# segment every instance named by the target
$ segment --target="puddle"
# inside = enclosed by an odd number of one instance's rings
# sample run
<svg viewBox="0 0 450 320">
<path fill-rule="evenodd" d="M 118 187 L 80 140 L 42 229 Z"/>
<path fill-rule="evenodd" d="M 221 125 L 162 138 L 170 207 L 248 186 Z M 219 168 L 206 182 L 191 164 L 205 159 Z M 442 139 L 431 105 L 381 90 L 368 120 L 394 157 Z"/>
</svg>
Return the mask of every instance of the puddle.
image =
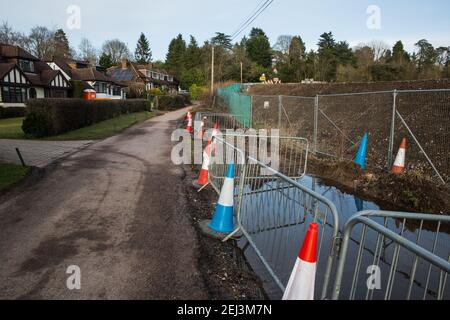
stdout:
<svg viewBox="0 0 450 320">
<path fill-rule="evenodd" d="M 286 223 L 281 227 L 258 230 L 251 233 L 253 240 L 273 268 L 283 284 L 286 285 L 296 260 L 304 235 L 312 217 L 308 217 L 301 223 Z M 384 210 L 374 202 L 364 201 L 353 195 L 344 192 L 334 187 L 327 186 L 324 182 L 317 178 L 307 176 L 298 182 L 306 187 L 315 191 L 333 202 L 339 214 L 341 232 L 346 223 L 355 213 L 366 210 Z M 411 294 L 411 299 L 435 299 L 438 291 L 440 273 L 432 269 L 430 274 L 430 264 L 420 259 L 415 274 L 415 280 Z M 414 258 L 407 250 L 403 248 L 400 252 L 397 270 L 394 280 L 391 299 L 402 300 L 406 299 L 410 283 Z M 238 244 L 244 251 L 247 259 L 264 284 L 266 292 L 271 299 L 277 300 L 281 299 L 283 293 L 270 275 L 247 240 L 243 237 Z M 423 230 L 420 234 L 420 245 L 431 252 L 435 245 L 438 256 L 449 258 L 450 236 L 448 232 L 448 226 L 444 226 L 436 239 L 437 223 L 430 225 L 424 225 Z M 379 235 L 372 231 L 367 233 L 361 267 L 355 293 L 355 299 L 366 299 L 368 274 L 366 274 L 367 267 L 373 265 L 374 253 Z M 344 274 L 343 289 L 341 293 L 341 298 L 348 299 L 353 278 L 354 270 L 362 232 L 362 228 L 358 227 L 353 232 Z M 391 241 L 386 240 L 383 244 L 384 251 L 380 265 L 382 290 L 373 290 L 373 299 L 384 299 L 385 292 L 396 247 Z M 408 224 L 404 227 L 402 221 L 391 220 L 386 227 L 399 234 L 404 230 L 404 237 L 416 243 L 419 233 L 420 225 Z M 325 244 L 320 250 L 317 274 L 316 298 L 320 298 L 329 250 Z M 264 200 L 264 195 L 257 200 L 263 203 L 257 210 L 259 217 L 266 215 L 270 212 L 285 211 L 277 208 L 286 205 L 281 200 L 278 205 Z M 271 187 L 270 182 L 259 187 L 260 194 L 266 194 L 273 200 L 273 193 L 281 191 L 270 191 Z M 326 228 L 327 221 L 318 221 L 325 224 L 322 232 L 325 239 L 324 244 L 332 235 L 332 227 Z M 295 199 L 297 203 L 287 209 L 290 212 L 302 211 L 301 198 Z M 331 273 L 330 292 L 334 282 L 336 262 Z M 450 299 L 450 287 L 444 291 L 444 299 Z M 384 225 L 384 219 L 378 219 L 377 222 Z"/>
</svg>

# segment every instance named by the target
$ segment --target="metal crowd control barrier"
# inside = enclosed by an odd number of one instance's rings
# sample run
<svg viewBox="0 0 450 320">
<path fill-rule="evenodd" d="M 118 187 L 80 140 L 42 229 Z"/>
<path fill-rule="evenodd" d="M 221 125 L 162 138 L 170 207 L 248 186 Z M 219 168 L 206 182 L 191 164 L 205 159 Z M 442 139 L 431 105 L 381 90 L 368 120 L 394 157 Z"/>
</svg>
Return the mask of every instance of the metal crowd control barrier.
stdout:
<svg viewBox="0 0 450 320">
<path fill-rule="evenodd" d="M 243 117 L 238 115 L 233 115 L 226 113 L 218 113 L 202 112 L 198 112 L 195 116 L 195 122 L 200 122 L 203 120 L 205 125 L 204 129 L 208 130 L 209 129 L 213 129 L 216 122 L 219 126 L 219 128 L 223 130 L 228 129 L 233 129 L 235 130 L 245 128 L 241 123 L 243 123 L 241 119 Z"/>
<path fill-rule="evenodd" d="M 238 180 L 242 165 L 246 163 L 246 159 L 250 156 L 254 158 L 263 157 L 272 161 L 272 166 L 276 162 L 278 171 L 290 178 L 295 179 L 300 179 L 304 177 L 307 169 L 309 149 L 309 143 L 306 139 L 294 137 L 283 137 L 251 134 L 227 131 L 223 136 L 220 132 L 213 142 L 215 152 L 211 153 L 211 158 L 209 172 L 210 182 L 214 189 L 219 193 L 223 184 L 224 178 L 227 171 L 227 165 L 231 160 L 236 164 L 235 176 Z M 259 172 L 251 179 L 257 179 L 264 180 L 266 176 Z M 251 178 L 247 176 L 247 179 Z"/>
<path fill-rule="evenodd" d="M 255 159 L 248 156 L 247 163 L 244 167 L 244 179 L 239 185 L 237 216 L 238 226 L 281 291 L 284 292 L 310 222 L 317 221 L 320 225 L 319 244 L 318 279 L 322 286 L 321 299 L 329 298 L 330 292 L 329 284 L 338 243 L 339 221 L 337 210 L 333 203 L 324 197 L 301 185 L 296 181 L 272 169 Z M 262 171 L 266 172 L 266 176 L 260 176 Z M 285 261 L 292 261 L 291 265 Z"/>
<path fill-rule="evenodd" d="M 450 294 L 446 287 L 447 278 L 450 271 L 449 228 L 450 216 L 392 212 L 367 211 L 359 213 L 350 219 L 345 228 L 337 272 L 334 286 L 333 299 L 359 299 L 364 296 L 366 300 L 381 299 L 390 300 L 393 299 L 431 299 L 442 300 Z M 360 234 L 355 237 L 356 230 L 360 230 Z M 375 277 L 367 279 L 371 273 Z M 367 270 L 367 277 L 362 276 Z"/>
</svg>

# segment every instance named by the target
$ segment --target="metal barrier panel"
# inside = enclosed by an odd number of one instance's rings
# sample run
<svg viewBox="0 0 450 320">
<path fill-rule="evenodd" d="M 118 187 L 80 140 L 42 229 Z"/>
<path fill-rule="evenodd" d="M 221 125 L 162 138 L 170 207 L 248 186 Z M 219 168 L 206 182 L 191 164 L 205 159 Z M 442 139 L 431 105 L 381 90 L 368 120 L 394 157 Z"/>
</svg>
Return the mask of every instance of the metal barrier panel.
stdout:
<svg viewBox="0 0 450 320">
<path fill-rule="evenodd" d="M 291 137 L 274 137 L 278 141 L 273 141 L 271 136 L 257 135 L 233 132 L 229 131 L 223 135 L 219 133 L 214 142 L 216 152 L 211 155 L 211 160 L 209 172 L 210 183 L 219 194 L 223 183 L 226 172 L 226 164 L 233 160 L 236 165 L 236 172 L 235 177 L 238 177 L 238 172 L 240 172 L 240 165 L 245 164 L 247 157 L 259 158 L 263 157 L 270 161 L 277 161 L 277 171 L 292 179 L 300 179 L 304 177 L 307 169 L 309 150 L 309 141 L 303 138 Z M 255 179 L 266 179 L 264 174 L 258 173 L 258 175 L 251 177 Z"/>
<path fill-rule="evenodd" d="M 235 130 L 245 128 L 245 126 L 241 124 L 244 123 L 242 116 L 237 115 L 233 115 L 226 113 L 219 113 L 201 112 L 197 112 L 195 118 L 196 123 L 203 121 L 205 126 L 204 129 L 208 130 L 214 128 L 214 125 L 216 122 L 221 130 L 231 129 Z"/>
<path fill-rule="evenodd" d="M 280 100 L 281 104 L 279 119 L 280 117 L 280 124 L 279 128 L 284 135 L 302 137 L 306 138 L 309 142 L 314 142 L 315 116 L 315 104 L 316 98 L 307 97 L 285 96 L 281 96 Z"/>
<path fill-rule="evenodd" d="M 236 189 L 242 179 L 243 170 L 245 163 L 245 156 L 244 152 L 237 148 L 233 141 L 227 142 L 220 134 L 214 138 L 210 154 L 209 181 L 211 185 L 219 195 L 225 180 L 229 163 L 235 163 L 235 183 Z M 235 193 L 237 195 L 237 188 Z"/>
<path fill-rule="evenodd" d="M 334 287 L 333 299 L 368 300 L 422 300 L 433 299 L 437 300 L 450 299 L 450 291 L 446 286 L 448 275 L 450 271 L 450 216 L 442 216 L 412 213 L 366 211 L 358 214 L 351 218 L 345 227 L 341 251 Z"/>
<path fill-rule="evenodd" d="M 388 161 L 387 157 L 389 146 L 389 140 L 393 109 L 393 103 L 394 99 L 392 92 L 382 92 L 378 93 L 350 94 L 318 96 L 317 139 L 317 152 L 339 158 L 353 160 L 363 136 L 366 131 L 369 135 L 369 147 L 367 155 L 367 161 L 372 166 L 385 168 Z"/>
<path fill-rule="evenodd" d="M 257 129 L 279 129 L 279 96 L 263 96 L 255 95 L 251 97 L 252 121 L 252 128 Z"/>
<path fill-rule="evenodd" d="M 408 138 L 407 160 L 407 171 L 413 171 L 433 177 L 438 181 L 448 184 L 450 176 L 450 90 L 443 90 L 439 91 L 401 91 L 397 93 L 395 128 L 394 147 L 398 148 L 403 138 Z"/>
<path fill-rule="evenodd" d="M 328 200 L 280 173 L 272 170 L 265 165 L 252 158 L 248 158 L 244 171 L 244 183 L 240 184 L 238 216 L 238 223 L 241 230 L 274 281 L 282 292 L 284 292 L 310 222 L 315 221 L 320 224 L 319 254 L 317 282 L 317 298 L 325 299 L 330 296 L 329 280 L 333 269 L 333 263 L 339 227 L 338 213 L 334 205 Z M 272 173 L 265 175 L 264 179 L 254 179 L 264 171 Z M 292 260 L 292 264 L 285 263 Z"/>
</svg>

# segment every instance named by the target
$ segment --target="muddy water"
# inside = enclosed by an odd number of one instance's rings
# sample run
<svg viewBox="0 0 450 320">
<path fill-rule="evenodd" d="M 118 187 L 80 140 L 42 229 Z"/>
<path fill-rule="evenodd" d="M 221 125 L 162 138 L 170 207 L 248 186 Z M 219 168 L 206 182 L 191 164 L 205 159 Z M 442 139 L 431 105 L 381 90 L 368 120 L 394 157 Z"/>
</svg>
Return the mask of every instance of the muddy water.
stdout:
<svg viewBox="0 0 450 320">
<path fill-rule="evenodd" d="M 312 216 L 299 223 L 281 228 L 252 233 L 252 238 L 273 268 L 283 284 L 286 285 L 295 262 L 307 227 L 312 220 Z M 383 207 L 371 202 L 364 201 L 355 196 L 329 186 L 319 179 L 308 176 L 298 182 L 303 185 L 321 194 L 333 202 L 339 213 L 340 224 L 339 228 L 341 232 L 346 223 L 355 213 L 365 210 L 383 210 Z M 435 299 L 438 291 L 440 273 L 432 268 L 430 273 L 430 264 L 419 260 L 411 293 L 411 299 Z M 441 226 L 439 234 L 436 233 L 437 224 L 426 224 L 420 234 L 419 244 L 430 251 L 436 246 L 435 253 L 447 260 L 450 252 L 450 237 L 447 226 Z M 391 299 L 401 300 L 406 299 L 411 277 L 414 258 L 409 252 L 403 249 L 400 253 L 398 266 L 395 275 Z M 239 246 L 243 248 L 250 265 L 263 281 L 268 296 L 272 299 L 281 299 L 283 294 L 258 257 L 246 239 L 240 239 Z M 361 267 L 355 293 L 355 299 L 366 299 L 368 275 L 366 271 L 373 263 L 378 237 L 377 233 L 369 231 L 364 246 Z M 362 228 L 358 227 L 353 232 L 344 274 L 343 289 L 340 297 L 348 300 L 355 269 L 357 255 L 361 238 Z M 384 299 L 387 284 L 396 246 L 391 242 L 387 240 L 383 244 L 383 254 L 379 265 L 381 270 L 381 290 L 373 290 L 373 299 Z M 324 228 L 324 249 L 320 250 L 317 275 L 316 292 L 316 298 L 320 297 L 325 270 L 329 251 L 326 245 L 327 239 L 331 238 L 331 228 Z M 418 239 L 420 225 L 410 224 L 404 226 L 402 221 L 392 221 L 388 221 L 388 228 L 398 234 L 404 231 L 404 236 L 415 243 Z M 336 262 L 331 273 L 330 291 L 333 284 L 336 268 Z M 444 299 L 450 299 L 450 284 L 444 293 Z M 384 225 L 384 218 L 376 221 Z M 265 215 L 264 210 L 258 209 L 260 214 Z"/>
</svg>

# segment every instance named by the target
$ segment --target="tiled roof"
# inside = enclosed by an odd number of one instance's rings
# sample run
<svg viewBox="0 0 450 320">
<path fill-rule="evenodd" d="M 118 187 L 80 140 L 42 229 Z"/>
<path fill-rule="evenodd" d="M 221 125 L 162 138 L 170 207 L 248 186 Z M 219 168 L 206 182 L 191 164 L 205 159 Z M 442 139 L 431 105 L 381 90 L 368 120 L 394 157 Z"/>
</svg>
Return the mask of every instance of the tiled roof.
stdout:
<svg viewBox="0 0 450 320">
<path fill-rule="evenodd" d="M 0 44 L 0 56 L 2 56 L 5 58 L 18 58 L 30 60 L 34 61 L 38 61 L 39 59 L 32 55 L 28 52 L 21 48 L 17 46 L 2 44 Z"/>
<path fill-rule="evenodd" d="M 13 63 L 0 63 L 0 80 L 4 78 L 3 77 L 16 65 Z"/>
</svg>

